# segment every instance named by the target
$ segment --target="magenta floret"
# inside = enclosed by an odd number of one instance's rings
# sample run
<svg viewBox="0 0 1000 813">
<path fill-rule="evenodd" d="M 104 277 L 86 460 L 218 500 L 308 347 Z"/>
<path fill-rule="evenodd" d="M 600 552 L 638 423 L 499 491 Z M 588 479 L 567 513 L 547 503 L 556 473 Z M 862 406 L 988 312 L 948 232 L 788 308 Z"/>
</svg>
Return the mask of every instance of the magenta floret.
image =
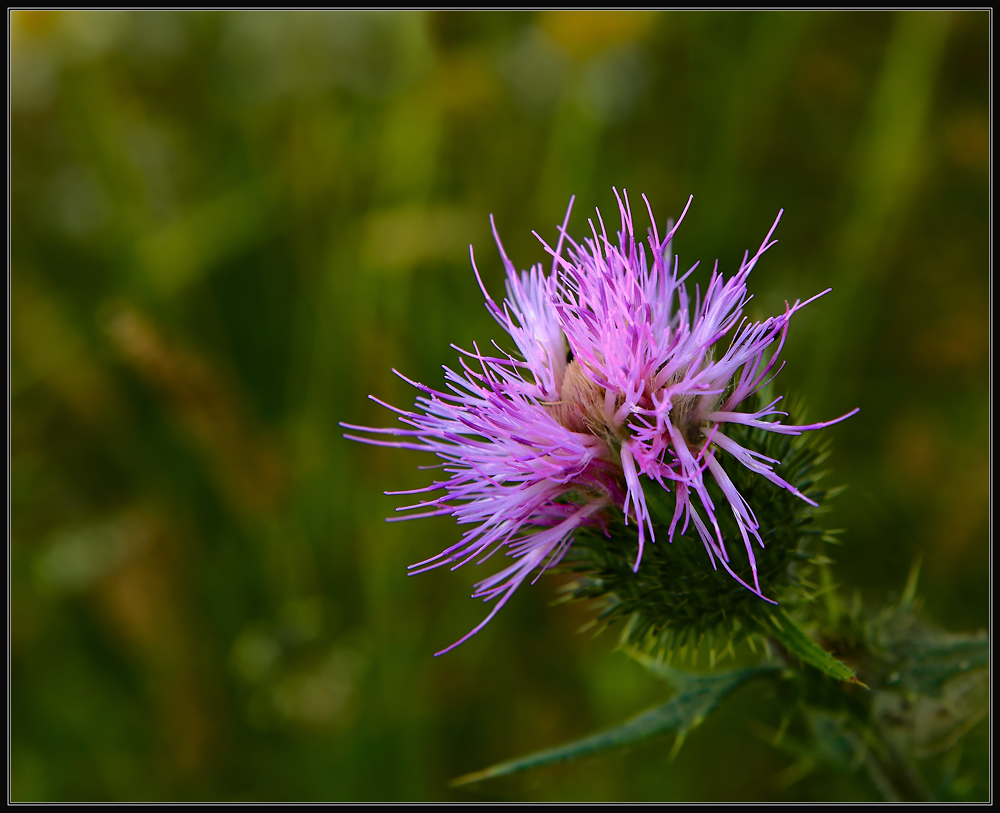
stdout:
<svg viewBox="0 0 1000 813">
<path fill-rule="evenodd" d="M 481 630 L 532 573 L 538 575 L 560 562 L 580 526 L 601 524 L 616 509 L 637 526 L 638 546 L 634 568 L 639 569 L 646 540 L 656 540 L 640 476 L 675 494 L 675 511 L 666 536 L 693 525 L 716 568 L 718 561 L 736 579 L 762 598 L 752 540 L 763 546 L 756 517 L 717 460 L 721 452 L 807 502 L 811 501 L 773 471 L 779 462 L 744 447 L 725 434 L 726 424 L 743 424 L 778 433 L 795 434 L 828 426 L 858 412 L 802 427 L 780 424 L 779 398 L 754 413 L 740 412 L 737 407 L 780 372 L 779 357 L 792 315 L 827 290 L 762 322 L 749 322 L 741 312 L 750 299 L 745 281 L 770 243 L 781 212 L 755 255 L 746 257 L 728 282 L 715 268 L 703 297 L 696 285 L 693 302 L 681 274 L 669 244 L 689 207 L 661 240 L 647 200 L 651 226 L 646 244 L 636 241 L 629 202 L 616 194 L 622 223 L 613 243 L 599 214 L 590 236 L 579 244 L 567 235 L 568 211 L 554 249 L 541 241 L 554 260 L 548 276 L 540 265 L 519 274 L 493 231 L 508 278 L 502 307 L 490 297 L 472 261 L 490 312 L 515 343 L 519 356 L 462 351 L 461 373 L 445 367 L 446 393 L 399 376 L 422 392 L 412 412 L 391 408 L 407 428 L 377 429 L 345 425 L 348 429 L 400 438 L 345 436 L 366 443 L 429 451 L 442 458 L 447 479 L 408 494 L 444 493 L 397 510 L 410 513 L 400 519 L 449 514 L 470 527 L 456 544 L 410 569 L 412 574 L 448 564 L 454 569 L 474 559 L 479 564 L 501 549 L 515 561 L 477 585 L 474 598 L 499 599 L 487 617 L 465 636 L 437 654 L 448 651 Z M 752 586 L 734 574 L 705 480 L 706 472 L 716 481 L 734 516 L 753 572 Z M 721 358 L 713 358 L 721 341 L 733 334 Z"/>
</svg>

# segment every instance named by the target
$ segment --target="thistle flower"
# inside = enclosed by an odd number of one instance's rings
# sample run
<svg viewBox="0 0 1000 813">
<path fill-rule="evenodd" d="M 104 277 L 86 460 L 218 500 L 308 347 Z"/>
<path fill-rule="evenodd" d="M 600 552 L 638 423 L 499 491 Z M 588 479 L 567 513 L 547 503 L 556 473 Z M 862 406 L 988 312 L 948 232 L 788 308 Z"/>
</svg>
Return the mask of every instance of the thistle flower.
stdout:
<svg viewBox="0 0 1000 813">
<path fill-rule="evenodd" d="M 617 511 L 638 530 L 634 572 L 640 569 L 645 544 L 657 540 L 643 486 L 674 492 L 674 511 L 666 530 L 667 541 L 693 525 L 714 569 L 720 565 L 746 588 L 767 602 L 758 579 L 754 543 L 764 546 L 757 517 L 718 461 L 723 454 L 810 504 L 816 504 L 773 470 L 779 461 L 735 441 L 726 427 L 750 427 L 791 436 L 827 426 L 853 415 L 857 409 L 832 421 L 796 426 L 773 420 L 780 398 L 748 413 L 738 408 L 774 378 L 792 314 L 828 291 L 787 306 L 782 315 L 751 323 L 741 313 L 750 299 L 745 281 L 771 242 L 781 211 L 757 252 L 727 281 L 715 268 L 703 296 L 696 285 L 693 300 L 685 282 L 697 264 L 681 276 L 670 243 L 689 206 L 661 239 L 645 195 L 651 225 L 646 244 L 636 241 L 629 201 L 616 193 L 622 227 L 612 242 L 600 214 L 581 244 L 567 235 L 568 210 L 554 249 L 538 237 L 553 260 L 548 276 L 540 264 L 520 274 L 507 256 L 494 224 L 493 232 L 506 272 L 506 298 L 498 306 L 484 286 L 470 245 L 473 268 L 491 314 L 516 344 L 516 355 L 494 344 L 500 355 L 461 350 L 461 372 L 445 367 L 446 393 L 396 374 L 422 392 L 412 412 L 372 399 L 397 413 L 404 428 L 379 429 L 342 424 L 375 437 L 345 436 L 366 443 L 431 452 L 443 460 L 447 479 L 404 494 L 444 493 L 402 508 L 404 519 L 450 514 L 468 528 L 458 543 L 409 569 L 414 574 L 449 564 L 453 570 L 474 559 L 480 564 L 501 549 L 514 561 L 477 585 L 473 597 L 498 600 L 484 620 L 440 655 L 482 630 L 525 580 L 559 564 L 580 528 L 606 529 Z M 734 517 L 751 568 L 752 586 L 734 572 L 706 479 L 716 482 Z"/>
</svg>

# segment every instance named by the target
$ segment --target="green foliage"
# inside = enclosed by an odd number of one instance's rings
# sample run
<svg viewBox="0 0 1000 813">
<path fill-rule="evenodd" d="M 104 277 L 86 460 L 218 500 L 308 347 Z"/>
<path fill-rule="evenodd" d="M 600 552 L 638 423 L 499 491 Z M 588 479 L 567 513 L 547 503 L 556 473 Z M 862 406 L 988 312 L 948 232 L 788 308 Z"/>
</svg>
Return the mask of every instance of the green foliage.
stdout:
<svg viewBox="0 0 1000 813">
<path fill-rule="evenodd" d="M 890 650 L 895 657 L 894 670 L 891 675 L 891 683 L 898 683 L 903 691 L 916 694 L 939 694 L 944 683 L 959 673 L 980 669 L 988 665 L 990 652 L 988 639 L 985 634 L 973 635 L 956 635 L 940 634 L 936 636 L 899 640 L 890 643 Z"/>
<path fill-rule="evenodd" d="M 677 734 L 672 754 L 676 754 L 688 731 L 702 723 L 736 687 L 755 677 L 767 678 L 781 702 L 781 726 L 773 732 L 757 719 L 751 722 L 769 744 L 795 759 L 775 780 L 782 787 L 789 787 L 824 766 L 850 774 L 863 770 L 883 798 L 888 802 L 954 800 L 962 797 L 962 786 L 949 776 L 932 792 L 916 762 L 950 751 L 988 712 L 988 640 L 985 635 L 961 636 L 930 632 L 919 625 L 912 610 L 912 592 L 908 588 L 901 603 L 889 606 L 871 622 L 854 613 L 840 619 L 813 613 L 826 624 L 826 644 L 840 650 L 848 643 L 832 630 L 846 634 L 858 670 L 872 686 L 860 682 L 853 671 L 811 640 L 786 612 L 770 618 L 765 630 L 771 635 L 778 660 L 752 667 L 711 674 L 686 673 L 632 650 L 633 657 L 676 690 L 670 700 L 605 731 L 460 777 L 452 784 L 463 785 L 592 756 L 631 745 L 674 730 Z"/>
<path fill-rule="evenodd" d="M 851 669 L 814 642 L 799 626 L 787 612 L 782 609 L 758 615 L 759 622 L 766 631 L 782 644 L 789 654 L 798 658 L 838 681 L 859 682 Z"/>
<path fill-rule="evenodd" d="M 763 666 L 703 676 L 685 673 L 652 663 L 649 669 L 675 686 L 676 693 L 669 701 L 634 717 L 619 726 L 579 740 L 502 763 L 455 779 L 452 784 L 456 786 L 474 783 L 544 766 L 592 756 L 608 751 L 621 748 L 673 731 L 677 733 L 674 749 L 675 754 L 688 731 L 698 726 L 726 695 L 750 679 L 774 671 L 774 666 Z"/>
</svg>

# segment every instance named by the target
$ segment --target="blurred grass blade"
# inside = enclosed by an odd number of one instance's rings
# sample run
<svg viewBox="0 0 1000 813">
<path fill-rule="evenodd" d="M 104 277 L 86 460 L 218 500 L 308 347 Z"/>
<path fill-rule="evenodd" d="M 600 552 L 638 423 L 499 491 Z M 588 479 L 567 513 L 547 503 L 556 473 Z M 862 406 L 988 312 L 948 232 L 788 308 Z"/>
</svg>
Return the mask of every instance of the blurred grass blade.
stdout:
<svg viewBox="0 0 1000 813">
<path fill-rule="evenodd" d="M 678 693 L 667 702 L 644 712 L 616 727 L 569 743 L 495 765 L 486 769 L 461 776 L 451 782 L 452 788 L 553 764 L 566 762 L 627 746 L 676 729 L 679 743 L 687 732 L 701 723 L 709 712 L 731 691 L 749 679 L 763 673 L 775 671 L 774 667 L 765 666 L 703 676 L 678 673 L 671 676 L 678 682 Z"/>
<path fill-rule="evenodd" d="M 851 669 L 810 639 L 808 636 L 783 609 L 759 619 L 764 628 L 772 635 L 793 655 L 839 681 L 862 684 Z"/>
</svg>

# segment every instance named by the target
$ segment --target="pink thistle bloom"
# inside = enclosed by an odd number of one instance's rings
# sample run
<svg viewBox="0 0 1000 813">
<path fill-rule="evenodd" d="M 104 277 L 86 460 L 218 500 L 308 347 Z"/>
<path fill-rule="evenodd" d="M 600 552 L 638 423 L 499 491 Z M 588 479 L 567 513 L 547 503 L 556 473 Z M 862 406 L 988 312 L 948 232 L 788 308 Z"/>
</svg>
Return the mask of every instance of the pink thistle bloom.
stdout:
<svg viewBox="0 0 1000 813">
<path fill-rule="evenodd" d="M 758 251 L 727 281 L 715 268 L 703 297 L 696 285 L 693 302 L 681 274 L 669 245 L 686 211 L 661 239 L 644 195 L 651 223 L 646 244 L 636 241 L 629 202 L 617 195 L 621 221 L 616 243 L 610 239 L 601 217 L 581 245 L 567 235 L 568 211 L 554 249 L 540 240 L 554 260 L 548 276 L 540 265 L 519 274 L 493 231 L 507 275 L 507 296 L 500 306 L 488 294 L 471 257 L 489 311 L 513 340 L 519 355 L 462 351 L 461 373 L 445 367 L 446 393 L 399 376 L 421 391 L 414 411 L 403 411 L 372 398 L 397 413 L 405 428 L 380 429 L 343 425 L 377 437 L 346 436 L 367 443 L 432 452 L 443 460 L 447 479 L 411 493 L 444 492 L 397 510 L 414 512 L 400 519 L 449 514 L 470 527 L 455 545 L 410 568 L 412 574 L 449 564 L 453 570 L 475 559 L 479 564 L 502 549 L 514 562 L 476 585 L 475 598 L 499 599 L 482 623 L 437 655 L 449 651 L 484 627 L 526 579 L 558 564 L 581 526 L 601 526 L 610 511 L 618 509 L 637 526 L 638 546 L 634 569 L 638 571 L 646 541 L 656 540 L 640 477 L 676 494 L 674 514 L 666 532 L 669 541 L 693 524 L 715 569 L 720 564 L 739 582 L 765 600 L 757 576 L 753 539 L 763 547 L 756 516 L 718 462 L 722 453 L 806 501 L 816 505 L 773 471 L 778 462 L 739 444 L 725 434 L 726 424 L 742 424 L 773 432 L 795 434 L 828 426 L 857 412 L 829 421 L 797 427 L 777 421 L 779 398 L 756 412 L 738 412 L 739 405 L 773 378 L 792 314 L 827 291 L 762 322 L 749 322 L 741 312 L 750 299 L 745 281 L 770 243 L 781 212 Z M 716 482 L 736 520 L 753 574 L 753 586 L 734 573 L 706 483 L 706 473 Z M 732 332 L 728 347 L 722 350 L 721 341 Z"/>
</svg>

